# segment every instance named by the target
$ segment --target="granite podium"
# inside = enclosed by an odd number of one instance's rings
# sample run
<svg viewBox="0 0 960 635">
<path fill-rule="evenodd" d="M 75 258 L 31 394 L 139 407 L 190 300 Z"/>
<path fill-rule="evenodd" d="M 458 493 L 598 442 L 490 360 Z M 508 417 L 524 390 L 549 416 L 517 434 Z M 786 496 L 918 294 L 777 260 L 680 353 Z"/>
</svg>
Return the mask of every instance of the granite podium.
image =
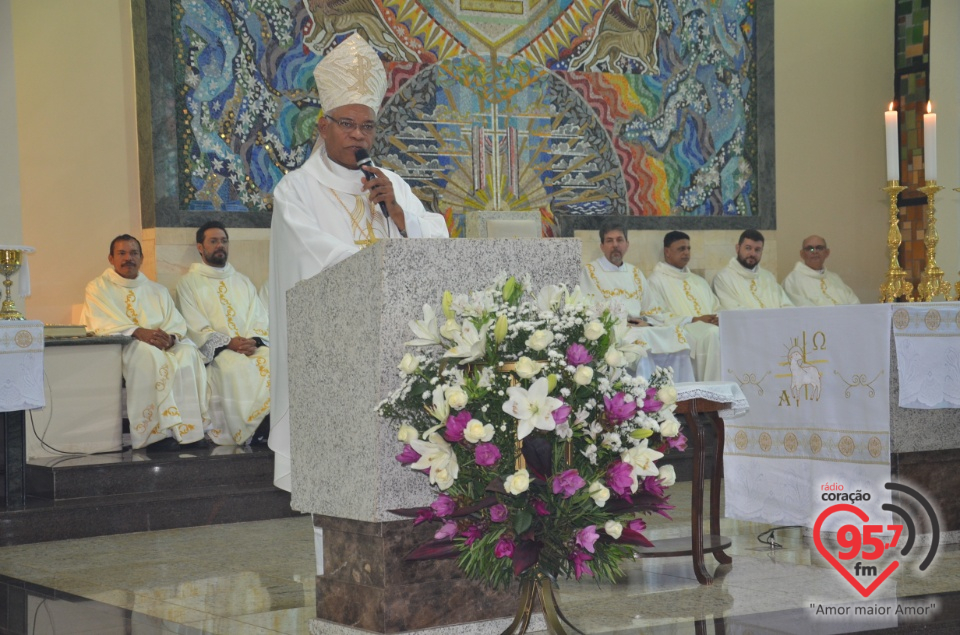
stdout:
<svg viewBox="0 0 960 635">
<path fill-rule="evenodd" d="M 423 317 L 423 304 L 438 308 L 443 291 L 463 293 L 487 287 L 499 273 L 530 274 L 534 290 L 548 284 L 576 285 L 580 272 L 582 247 L 579 239 L 421 239 L 381 241 L 296 286 L 287 293 L 291 426 L 292 508 L 313 514 L 318 549 L 317 619 L 310 627 L 314 633 L 417 632 L 436 634 L 495 634 L 504 631 L 517 607 L 516 591 L 494 592 L 461 576 L 454 560 L 406 562 L 402 559 L 416 545 L 431 538 L 437 527 L 429 523 L 416 527 L 387 510 L 426 505 L 436 498 L 425 477 L 399 464 L 394 458 L 401 450 L 394 427 L 377 415 L 375 406 L 400 384 L 397 366 L 412 335 L 407 323 Z"/>
</svg>

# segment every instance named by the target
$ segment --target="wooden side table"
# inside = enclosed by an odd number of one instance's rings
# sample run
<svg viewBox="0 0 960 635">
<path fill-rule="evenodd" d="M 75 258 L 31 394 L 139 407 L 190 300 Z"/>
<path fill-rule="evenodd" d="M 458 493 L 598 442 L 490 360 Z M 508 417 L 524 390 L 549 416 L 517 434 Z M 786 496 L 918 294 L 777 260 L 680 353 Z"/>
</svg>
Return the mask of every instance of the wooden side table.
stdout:
<svg viewBox="0 0 960 635">
<path fill-rule="evenodd" d="M 638 556 L 647 558 L 692 555 L 695 575 L 701 584 L 713 584 L 713 578 L 707 573 L 704 562 L 704 553 L 712 553 L 720 564 L 732 564 L 732 558 L 723 551 L 733 542 L 720 534 L 720 491 L 723 472 L 724 423 L 718 412 L 729 408 L 731 404 L 716 402 L 701 397 L 678 402 L 675 414 L 683 418 L 690 433 L 688 438 L 693 448 L 693 480 L 692 484 L 691 537 L 659 540 L 654 547 L 642 547 L 637 549 Z M 714 468 L 711 478 L 710 505 L 710 533 L 704 537 L 703 523 L 704 517 L 704 479 L 706 450 L 700 425 L 699 414 L 706 414 L 713 423 L 717 439 L 714 454 Z"/>
</svg>

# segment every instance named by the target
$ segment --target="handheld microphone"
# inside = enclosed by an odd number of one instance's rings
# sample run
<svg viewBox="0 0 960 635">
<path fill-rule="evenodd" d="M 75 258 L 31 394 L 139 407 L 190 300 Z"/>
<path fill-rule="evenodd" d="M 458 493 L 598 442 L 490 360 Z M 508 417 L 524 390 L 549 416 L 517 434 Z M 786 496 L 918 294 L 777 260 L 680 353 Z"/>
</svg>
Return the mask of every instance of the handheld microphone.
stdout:
<svg viewBox="0 0 960 635">
<path fill-rule="evenodd" d="M 375 166 L 368 152 L 363 148 L 358 148 L 355 152 L 355 156 L 358 167 L 362 170 L 364 166 L 371 167 L 375 167 Z M 381 201 L 379 205 L 384 217 L 389 219 L 389 213 L 385 202 Z M 365 174 L 365 180 L 369 180 L 371 177 L 369 173 L 364 172 Z"/>
</svg>

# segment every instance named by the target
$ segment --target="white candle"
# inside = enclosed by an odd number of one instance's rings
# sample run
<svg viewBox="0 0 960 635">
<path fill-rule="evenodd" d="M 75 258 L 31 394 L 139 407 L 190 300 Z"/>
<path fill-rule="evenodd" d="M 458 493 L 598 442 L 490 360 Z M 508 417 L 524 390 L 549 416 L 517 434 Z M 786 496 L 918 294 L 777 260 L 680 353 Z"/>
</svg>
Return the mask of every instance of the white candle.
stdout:
<svg viewBox="0 0 960 635">
<path fill-rule="evenodd" d="M 890 102 L 889 109 L 885 113 L 886 150 L 887 168 L 887 181 L 899 181 L 899 145 L 898 122 L 898 115 L 897 111 L 893 110 L 893 102 Z"/>
<path fill-rule="evenodd" d="M 928 113 L 923 115 L 924 138 L 924 169 L 926 181 L 937 181 L 937 153 L 936 130 L 936 114 L 932 112 L 931 105 L 928 100 L 927 109 Z"/>
</svg>

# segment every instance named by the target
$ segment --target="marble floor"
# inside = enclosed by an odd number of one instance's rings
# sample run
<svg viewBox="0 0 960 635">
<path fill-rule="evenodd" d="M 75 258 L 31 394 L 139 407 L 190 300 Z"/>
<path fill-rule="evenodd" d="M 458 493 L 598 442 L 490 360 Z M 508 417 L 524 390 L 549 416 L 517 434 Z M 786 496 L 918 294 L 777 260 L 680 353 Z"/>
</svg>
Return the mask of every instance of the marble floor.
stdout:
<svg viewBox="0 0 960 635">
<path fill-rule="evenodd" d="M 141 533 L 0 548 L 0 634 L 113 634 L 210 633 L 235 635 L 308 633 L 308 623 L 314 616 L 315 564 L 313 534 L 309 517 Z M 921 573 L 904 565 L 866 601 L 831 568 L 798 529 L 778 530 L 775 540 L 784 547 L 775 551 L 756 539 L 769 526 L 724 519 L 721 530 L 732 539 L 733 564 L 720 566 L 707 555 L 708 570 L 716 576 L 713 586 L 698 585 L 687 557 L 629 562 L 625 579 L 614 586 L 562 581 L 559 596 L 562 611 L 585 633 L 627 634 L 915 632 L 960 632 L 960 551 L 943 545 L 929 570 Z M 675 522 L 651 522 L 650 539 L 689 535 L 689 483 L 678 483 L 673 489 Z M 921 616 L 898 616 L 897 611 L 925 614 Z"/>
</svg>

